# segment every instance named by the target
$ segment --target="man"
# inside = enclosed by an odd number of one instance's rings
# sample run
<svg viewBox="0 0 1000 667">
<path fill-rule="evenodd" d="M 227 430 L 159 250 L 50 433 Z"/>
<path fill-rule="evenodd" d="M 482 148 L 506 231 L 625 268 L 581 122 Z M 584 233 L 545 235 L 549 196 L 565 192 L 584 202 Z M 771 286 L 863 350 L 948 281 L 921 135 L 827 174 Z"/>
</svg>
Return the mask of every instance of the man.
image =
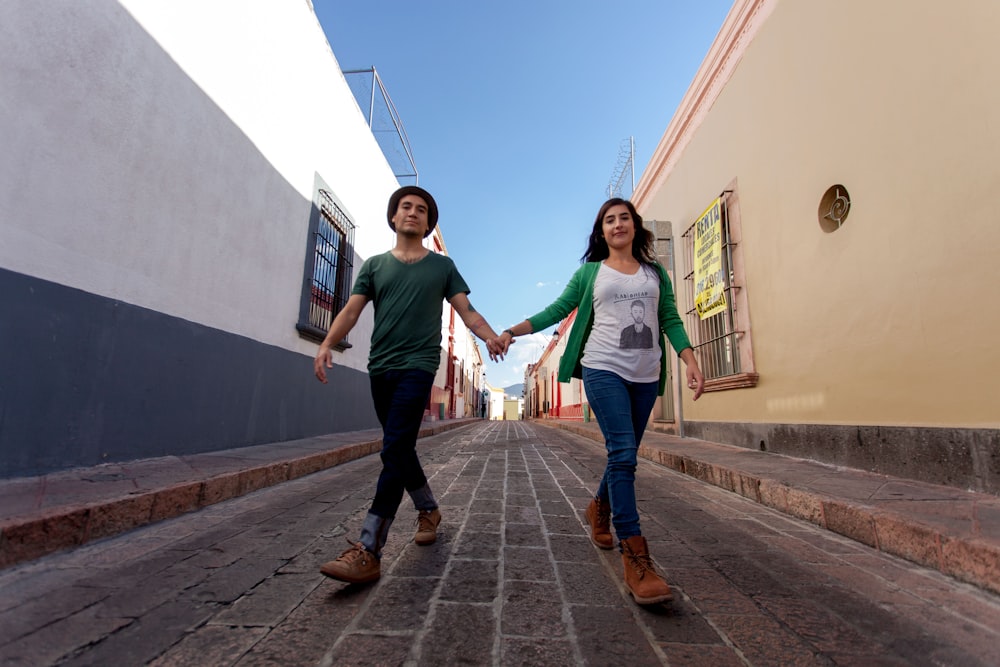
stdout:
<svg viewBox="0 0 1000 667">
<path fill-rule="evenodd" d="M 620 349 L 653 349 L 653 340 L 652 329 L 644 323 L 645 305 L 642 300 L 637 299 L 630 304 L 630 311 L 634 322 L 622 329 L 620 337 Z"/>
<path fill-rule="evenodd" d="M 368 367 L 374 406 L 383 430 L 382 467 L 372 505 L 362 525 L 360 539 L 336 559 L 321 566 L 322 574 L 350 583 L 365 583 L 380 578 L 380 556 L 405 489 L 418 511 L 418 525 L 414 540 L 419 545 L 434 544 L 441 515 L 416 453 L 416 440 L 440 359 L 442 304 L 446 298 L 471 331 L 486 342 L 491 359 L 502 358 L 504 349 L 495 340 L 498 336 L 472 306 L 467 296 L 469 289 L 450 257 L 430 252 L 422 243 L 438 224 L 438 207 L 430 194 L 418 186 L 404 186 L 391 195 L 386 218 L 397 237 L 393 250 L 367 259 L 362 266 L 347 304 L 336 316 L 314 360 L 314 372 L 319 381 L 327 383 L 325 368 L 333 368 L 331 349 L 351 331 L 368 301 L 374 302 L 374 323 Z"/>
</svg>

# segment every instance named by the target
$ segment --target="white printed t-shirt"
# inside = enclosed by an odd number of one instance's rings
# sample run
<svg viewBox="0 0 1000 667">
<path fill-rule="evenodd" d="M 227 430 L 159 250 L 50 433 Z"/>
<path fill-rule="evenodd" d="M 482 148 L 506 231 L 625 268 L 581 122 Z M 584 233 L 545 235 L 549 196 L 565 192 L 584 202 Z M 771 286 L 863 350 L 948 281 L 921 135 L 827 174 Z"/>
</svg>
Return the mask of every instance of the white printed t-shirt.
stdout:
<svg viewBox="0 0 1000 667">
<path fill-rule="evenodd" d="M 635 382 L 653 382 L 659 379 L 661 350 L 656 338 L 659 334 L 658 318 L 659 280 L 656 271 L 642 264 L 637 274 L 631 275 L 619 272 L 601 263 L 594 285 L 594 323 L 586 344 L 581 362 L 584 367 L 613 372 L 627 380 Z"/>
</svg>

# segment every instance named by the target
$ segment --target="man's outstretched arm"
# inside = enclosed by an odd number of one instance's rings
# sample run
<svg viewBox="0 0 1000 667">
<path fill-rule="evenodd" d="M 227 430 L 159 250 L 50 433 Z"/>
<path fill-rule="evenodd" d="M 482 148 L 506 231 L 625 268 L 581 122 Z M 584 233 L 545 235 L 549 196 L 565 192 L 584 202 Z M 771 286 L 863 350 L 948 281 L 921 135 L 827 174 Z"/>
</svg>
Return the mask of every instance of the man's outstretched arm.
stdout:
<svg viewBox="0 0 1000 667">
<path fill-rule="evenodd" d="M 490 359 L 494 361 L 502 360 L 507 351 L 509 344 L 501 343 L 499 337 L 482 315 L 477 312 L 470 302 L 466 293 L 460 292 L 449 299 L 449 303 L 453 306 L 465 324 L 472 332 L 486 343 Z"/>
</svg>

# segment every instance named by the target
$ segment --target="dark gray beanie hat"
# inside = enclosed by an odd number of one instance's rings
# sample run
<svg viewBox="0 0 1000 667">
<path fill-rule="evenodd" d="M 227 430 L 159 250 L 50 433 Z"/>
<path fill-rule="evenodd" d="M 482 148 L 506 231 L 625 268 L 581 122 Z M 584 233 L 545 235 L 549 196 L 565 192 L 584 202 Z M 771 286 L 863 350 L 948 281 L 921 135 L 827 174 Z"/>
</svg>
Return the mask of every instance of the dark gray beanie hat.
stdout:
<svg viewBox="0 0 1000 667">
<path fill-rule="evenodd" d="M 425 190 L 417 186 L 410 185 L 402 187 L 397 190 L 391 195 L 388 206 L 387 217 L 390 228 L 396 232 L 395 224 L 391 221 L 397 211 L 400 200 L 407 195 L 416 195 L 423 199 L 427 205 L 428 209 L 428 229 L 425 238 L 431 234 L 436 226 L 438 219 L 438 210 L 437 205 L 433 197 Z"/>
</svg>

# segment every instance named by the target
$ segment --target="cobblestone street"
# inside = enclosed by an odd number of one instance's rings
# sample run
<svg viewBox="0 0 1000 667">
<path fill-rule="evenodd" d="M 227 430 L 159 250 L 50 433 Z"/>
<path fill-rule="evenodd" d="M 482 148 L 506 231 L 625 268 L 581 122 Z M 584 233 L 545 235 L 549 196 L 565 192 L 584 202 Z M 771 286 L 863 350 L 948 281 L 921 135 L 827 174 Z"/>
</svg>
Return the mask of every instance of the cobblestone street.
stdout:
<svg viewBox="0 0 1000 667">
<path fill-rule="evenodd" d="M 405 498 L 386 547 L 378 584 L 353 587 L 322 577 L 317 569 L 356 539 L 381 465 L 377 455 L 367 457 L 120 535 L 0 571 L 0 665 L 711 665 L 1000 665 L 1000 597 L 886 554 L 640 458 L 636 483 L 643 528 L 653 556 L 674 589 L 674 601 L 655 607 L 635 606 L 621 583 L 621 555 L 596 549 L 588 539 L 582 513 L 604 467 L 604 446 L 579 435 L 526 422 L 482 422 L 419 440 L 418 449 L 444 515 L 437 543 L 423 548 L 411 543 L 416 513 Z"/>
</svg>

